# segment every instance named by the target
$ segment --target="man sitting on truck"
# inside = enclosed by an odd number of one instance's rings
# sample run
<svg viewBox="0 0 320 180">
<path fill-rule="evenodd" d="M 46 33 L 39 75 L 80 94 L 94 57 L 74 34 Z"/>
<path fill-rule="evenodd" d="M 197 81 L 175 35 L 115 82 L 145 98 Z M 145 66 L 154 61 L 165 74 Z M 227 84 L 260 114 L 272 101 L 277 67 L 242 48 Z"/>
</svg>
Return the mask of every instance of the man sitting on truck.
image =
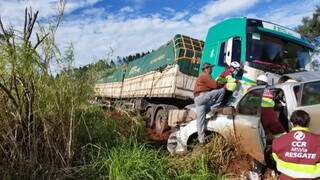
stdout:
<svg viewBox="0 0 320 180">
<path fill-rule="evenodd" d="M 241 65 L 236 61 L 232 61 L 234 62 L 231 62 L 230 66 L 218 76 L 217 81 L 221 84 L 223 84 L 225 89 L 225 93 L 222 104 L 223 105 L 227 104 L 231 97 L 233 93 L 236 89 L 237 88 L 237 84 L 240 81 L 235 78 L 240 69 Z"/>
<path fill-rule="evenodd" d="M 224 88 L 221 88 L 221 85 L 217 84 L 219 83 L 213 79 L 212 80 L 211 74 L 213 66 L 209 63 L 204 63 L 202 66 L 202 73 L 198 78 L 195 84 L 194 92 L 194 100 L 196 107 L 197 121 L 197 125 L 198 139 L 201 144 L 203 144 L 205 140 L 204 127 L 205 129 L 205 119 L 206 113 L 210 110 L 211 110 L 215 109 L 219 107 L 223 99 L 224 95 Z"/>
</svg>

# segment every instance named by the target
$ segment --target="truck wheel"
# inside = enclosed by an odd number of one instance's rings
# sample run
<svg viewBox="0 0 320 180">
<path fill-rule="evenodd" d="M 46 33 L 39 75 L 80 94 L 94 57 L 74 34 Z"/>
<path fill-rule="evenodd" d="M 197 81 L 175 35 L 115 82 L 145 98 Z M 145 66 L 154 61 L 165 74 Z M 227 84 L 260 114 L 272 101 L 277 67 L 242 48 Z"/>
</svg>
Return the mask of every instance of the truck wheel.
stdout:
<svg viewBox="0 0 320 180">
<path fill-rule="evenodd" d="M 166 111 L 163 109 L 159 109 L 156 114 L 155 123 L 155 129 L 157 133 L 157 134 L 161 134 L 163 133 L 171 127 L 168 126 L 168 122 L 167 111 Z"/>
<path fill-rule="evenodd" d="M 144 120 L 145 118 L 146 126 L 147 128 L 151 128 L 153 123 L 152 122 L 152 116 L 154 112 L 154 111 L 153 107 L 149 107 L 149 109 L 148 107 L 143 116 Z"/>
</svg>

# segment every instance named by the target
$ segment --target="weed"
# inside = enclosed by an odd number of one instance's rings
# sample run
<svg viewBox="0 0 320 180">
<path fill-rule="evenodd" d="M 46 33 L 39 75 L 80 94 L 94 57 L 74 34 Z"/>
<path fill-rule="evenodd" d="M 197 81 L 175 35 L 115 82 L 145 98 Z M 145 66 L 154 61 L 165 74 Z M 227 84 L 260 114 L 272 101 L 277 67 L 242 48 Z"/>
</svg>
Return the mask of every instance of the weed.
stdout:
<svg viewBox="0 0 320 180">
<path fill-rule="evenodd" d="M 213 136 L 209 143 L 202 147 L 196 145 L 191 152 L 184 156 L 168 157 L 168 173 L 172 176 L 178 179 L 224 179 L 224 173 L 227 169 L 232 158 L 238 155 L 235 149 L 236 145 L 232 142 L 226 141 L 223 137 L 219 136 Z"/>
</svg>

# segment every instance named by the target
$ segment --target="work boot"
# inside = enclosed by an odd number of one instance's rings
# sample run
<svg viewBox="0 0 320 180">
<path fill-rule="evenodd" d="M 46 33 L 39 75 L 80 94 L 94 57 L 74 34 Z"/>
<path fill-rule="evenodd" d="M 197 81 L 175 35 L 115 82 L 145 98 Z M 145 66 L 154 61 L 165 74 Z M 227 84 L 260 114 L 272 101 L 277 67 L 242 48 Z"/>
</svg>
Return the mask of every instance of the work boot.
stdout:
<svg viewBox="0 0 320 180">
<path fill-rule="evenodd" d="M 216 113 L 217 112 L 211 111 L 209 111 L 206 115 L 206 119 L 209 119 L 215 117 Z"/>
<path fill-rule="evenodd" d="M 264 174 L 265 170 L 265 166 L 258 161 L 257 160 L 253 160 L 253 164 L 254 168 L 253 166 L 253 171 L 250 171 L 256 174 L 258 178 L 259 179 L 263 179 Z"/>
<path fill-rule="evenodd" d="M 253 171 L 249 171 L 248 175 L 248 179 L 251 180 L 261 180 L 261 179 L 258 173 Z"/>
</svg>

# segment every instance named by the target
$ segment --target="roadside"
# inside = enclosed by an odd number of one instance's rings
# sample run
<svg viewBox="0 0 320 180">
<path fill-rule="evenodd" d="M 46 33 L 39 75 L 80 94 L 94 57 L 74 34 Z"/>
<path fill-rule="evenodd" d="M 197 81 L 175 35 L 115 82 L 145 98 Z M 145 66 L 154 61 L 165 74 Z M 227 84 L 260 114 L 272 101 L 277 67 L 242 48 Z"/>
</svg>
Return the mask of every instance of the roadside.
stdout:
<svg viewBox="0 0 320 180">
<path fill-rule="evenodd" d="M 108 132 L 114 135 L 107 136 L 103 133 L 100 134 L 106 137 L 105 143 L 97 142 L 82 148 L 83 152 L 82 159 L 84 163 L 79 170 L 71 173 L 70 177 L 91 179 L 100 178 L 123 179 L 231 179 L 243 179 L 250 168 L 250 159 L 240 151 L 236 144 L 230 142 L 226 142 L 220 137 L 212 136 L 208 144 L 202 147 L 194 145 L 188 154 L 181 156 L 171 156 L 166 149 L 166 144 L 156 143 L 150 140 L 141 117 L 134 113 L 121 110 L 122 111 L 110 111 L 104 112 L 105 118 L 101 122 L 96 124 L 92 123 L 88 129 L 89 131 L 97 129 L 93 126 L 101 126 L 103 123 L 105 128 L 100 129 Z M 99 139 L 102 137 L 90 137 L 93 139 Z M 95 135 L 99 134 L 96 130 Z"/>
</svg>

